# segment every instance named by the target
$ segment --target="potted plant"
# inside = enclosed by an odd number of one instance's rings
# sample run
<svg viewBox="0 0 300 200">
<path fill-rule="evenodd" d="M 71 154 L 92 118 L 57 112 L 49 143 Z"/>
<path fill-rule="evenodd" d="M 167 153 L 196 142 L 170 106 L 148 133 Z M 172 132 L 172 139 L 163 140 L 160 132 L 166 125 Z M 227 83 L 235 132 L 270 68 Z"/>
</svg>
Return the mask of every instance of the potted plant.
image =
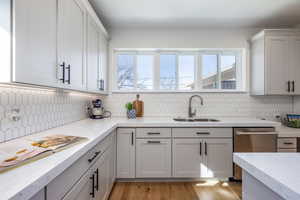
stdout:
<svg viewBox="0 0 300 200">
<path fill-rule="evenodd" d="M 129 119 L 133 119 L 136 118 L 136 112 L 134 108 L 133 110 L 133 104 L 131 102 L 127 102 L 129 103 L 125 104 L 125 106 L 127 110 L 127 116 Z"/>
</svg>

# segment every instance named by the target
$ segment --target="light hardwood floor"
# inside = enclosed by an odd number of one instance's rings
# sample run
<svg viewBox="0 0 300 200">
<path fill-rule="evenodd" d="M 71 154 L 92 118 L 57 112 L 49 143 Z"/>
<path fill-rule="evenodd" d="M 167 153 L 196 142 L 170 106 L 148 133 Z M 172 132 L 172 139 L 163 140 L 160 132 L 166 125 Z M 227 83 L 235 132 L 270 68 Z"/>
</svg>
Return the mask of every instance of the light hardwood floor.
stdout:
<svg viewBox="0 0 300 200">
<path fill-rule="evenodd" d="M 110 196 L 109 200 L 241 200 L 241 183 L 233 183 L 213 181 L 202 181 L 200 182 L 158 182 L 160 183 L 152 182 L 136 182 L 132 183 L 122 182 L 117 182 Z"/>
</svg>

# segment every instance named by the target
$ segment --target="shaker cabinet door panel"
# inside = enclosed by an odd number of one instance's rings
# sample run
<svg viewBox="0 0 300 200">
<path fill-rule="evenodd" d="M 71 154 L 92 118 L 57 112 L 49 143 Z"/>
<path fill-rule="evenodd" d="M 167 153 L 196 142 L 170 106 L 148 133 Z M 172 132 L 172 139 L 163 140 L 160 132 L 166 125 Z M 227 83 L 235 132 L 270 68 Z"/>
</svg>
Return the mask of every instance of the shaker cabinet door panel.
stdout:
<svg viewBox="0 0 300 200">
<path fill-rule="evenodd" d="M 123 128 L 117 130 L 117 178 L 135 178 L 135 129 L 129 129 Z"/>
<path fill-rule="evenodd" d="M 289 94 L 288 89 L 289 73 L 289 62 L 290 64 L 289 57 L 289 38 L 287 37 L 281 36 L 283 37 L 277 36 L 279 37 L 267 37 L 266 40 L 266 50 L 265 48 L 266 54 L 266 61 L 267 70 L 266 68 L 267 84 L 267 94 L 274 95 Z"/>
<path fill-rule="evenodd" d="M 203 147 L 202 140 L 200 139 L 173 139 L 173 176 L 176 177 L 194 178 L 198 178 L 201 177 L 202 171 L 204 166 L 202 162 L 203 153 Z"/>
<path fill-rule="evenodd" d="M 88 22 L 88 26 L 87 47 L 87 89 L 90 91 L 99 91 L 100 87 L 99 83 L 100 77 L 100 68 L 99 70 L 100 65 L 99 54 L 100 49 L 99 48 L 99 28 L 91 17 L 89 17 Z"/>
<path fill-rule="evenodd" d="M 57 19 L 57 4 L 56 0 L 14 0 L 13 4 L 14 6 L 14 50 L 13 73 L 13 80 L 14 82 L 38 85 L 57 87 L 58 85 L 56 70 L 57 70 Z"/>
<path fill-rule="evenodd" d="M 290 57 L 290 68 L 291 66 L 290 75 L 290 80 L 293 81 L 292 84 L 292 93 L 296 95 L 300 95 L 300 37 L 292 37 L 290 42 L 291 48 L 289 53 Z"/>
<path fill-rule="evenodd" d="M 150 178 L 150 177 L 154 178 L 171 177 L 171 139 L 137 139 L 136 142 L 136 177 L 139 178 Z"/>
<path fill-rule="evenodd" d="M 202 170 L 202 177 L 213 178 L 226 178 L 231 177 L 233 172 L 232 157 L 233 150 L 232 149 L 232 139 L 221 139 L 217 138 L 219 139 L 204 139 L 204 158 L 203 156 L 204 162 L 203 160 L 204 166 L 204 170 Z"/>
<path fill-rule="evenodd" d="M 85 9 L 81 4 L 79 0 L 60 0 L 59 3 L 59 62 L 61 63 L 65 62 L 65 81 L 67 85 L 66 87 L 72 89 L 76 89 L 80 90 L 85 89 L 85 51 L 85 18 L 86 13 Z"/>
</svg>

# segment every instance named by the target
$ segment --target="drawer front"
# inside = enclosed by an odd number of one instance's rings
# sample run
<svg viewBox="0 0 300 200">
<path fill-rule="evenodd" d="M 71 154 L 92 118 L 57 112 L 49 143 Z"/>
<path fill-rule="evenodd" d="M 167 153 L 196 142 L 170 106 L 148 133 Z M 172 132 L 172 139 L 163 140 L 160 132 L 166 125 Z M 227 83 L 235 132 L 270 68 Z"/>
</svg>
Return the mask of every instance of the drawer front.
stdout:
<svg viewBox="0 0 300 200">
<path fill-rule="evenodd" d="M 188 138 L 199 137 L 212 138 L 216 137 L 221 138 L 232 138 L 232 128 L 173 128 L 172 131 L 173 137 L 176 138 Z"/>
<path fill-rule="evenodd" d="M 276 151 L 281 152 L 297 152 L 297 149 L 279 149 Z"/>
<path fill-rule="evenodd" d="M 83 156 L 76 161 L 73 165 L 66 169 L 63 173 L 58 176 L 52 181 L 47 185 L 47 199 L 49 200 L 53 200 L 62 199 L 65 195 L 73 186 L 80 178 L 92 165 L 97 159 L 101 157 L 103 153 L 112 143 L 112 135 L 110 135 L 107 137 L 101 142 L 95 146 L 88 152 Z"/>
<path fill-rule="evenodd" d="M 136 131 L 136 137 L 139 138 L 170 138 L 171 136 L 171 128 L 137 128 Z"/>
<path fill-rule="evenodd" d="M 277 140 L 278 144 L 278 148 L 281 149 L 291 149 L 295 148 L 296 150 L 297 146 L 297 139 L 295 138 L 280 138 Z"/>
</svg>

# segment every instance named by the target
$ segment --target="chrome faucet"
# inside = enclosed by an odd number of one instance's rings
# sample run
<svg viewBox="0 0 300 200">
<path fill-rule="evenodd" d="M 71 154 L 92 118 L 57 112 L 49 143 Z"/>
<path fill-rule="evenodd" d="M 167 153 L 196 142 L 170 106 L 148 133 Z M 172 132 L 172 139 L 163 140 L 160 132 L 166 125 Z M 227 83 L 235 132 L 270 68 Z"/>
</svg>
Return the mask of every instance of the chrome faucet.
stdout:
<svg viewBox="0 0 300 200">
<path fill-rule="evenodd" d="M 203 105 L 203 98 L 201 96 L 197 95 L 194 95 L 190 97 L 189 100 L 188 116 L 189 118 L 193 118 L 196 114 L 196 108 L 193 112 L 192 109 L 192 100 L 194 97 L 198 97 L 201 101 L 201 105 Z"/>
</svg>

